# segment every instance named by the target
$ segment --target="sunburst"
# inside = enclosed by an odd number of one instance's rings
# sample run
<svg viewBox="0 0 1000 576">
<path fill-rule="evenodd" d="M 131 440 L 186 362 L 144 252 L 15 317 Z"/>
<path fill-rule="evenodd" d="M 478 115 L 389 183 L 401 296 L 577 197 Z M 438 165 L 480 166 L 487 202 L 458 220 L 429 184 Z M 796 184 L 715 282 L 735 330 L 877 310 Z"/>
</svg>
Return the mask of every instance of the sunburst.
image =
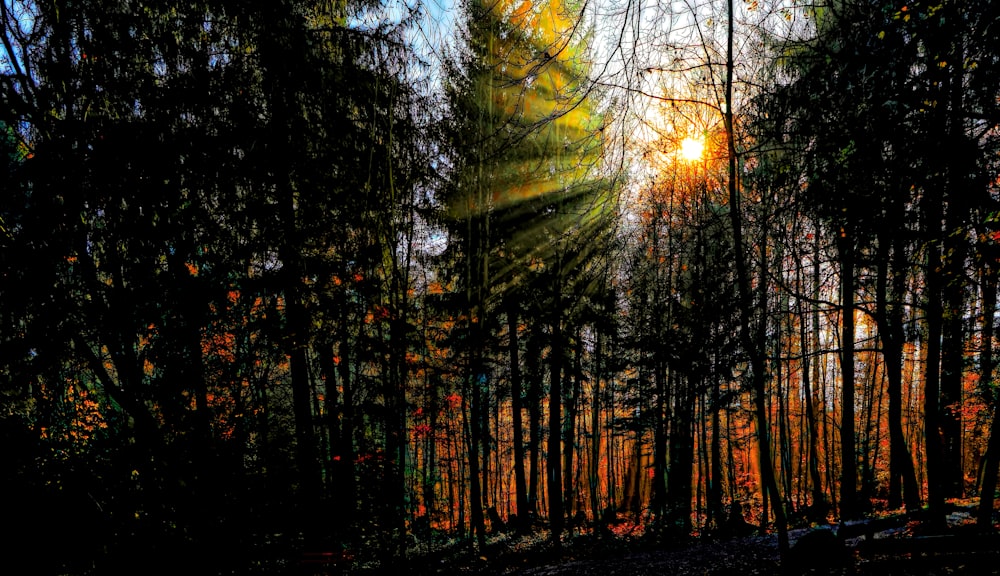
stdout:
<svg viewBox="0 0 1000 576">
<path fill-rule="evenodd" d="M 700 138 L 688 137 L 680 143 L 680 155 L 685 160 L 693 162 L 701 159 L 704 149 L 704 140 Z"/>
</svg>

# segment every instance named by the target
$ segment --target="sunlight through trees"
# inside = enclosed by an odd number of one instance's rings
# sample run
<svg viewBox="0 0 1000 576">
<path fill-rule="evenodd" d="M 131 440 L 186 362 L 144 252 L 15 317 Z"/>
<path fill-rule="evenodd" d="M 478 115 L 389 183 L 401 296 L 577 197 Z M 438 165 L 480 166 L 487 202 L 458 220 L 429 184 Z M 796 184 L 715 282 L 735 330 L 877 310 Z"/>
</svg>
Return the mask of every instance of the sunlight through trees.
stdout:
<svg viewBox="0 0 1000 576">
<path fill-rule="evenodd" d="M 2 0 L 0 39 L 0 486 L 19 503 L 0 540 L 38 561 L 38 574 L 111 574 L 159 559 L 149 573 L 177 574 L 196 556 L 207 573 L 274 574 L 316 561 L 326 570 L 403 570 L 412 557 L 455 550 L 492 562 L 501 542 L 538 537 L 550 546 L 633 538 L 655 544 L 758 532 L 776 535 L 786 555 L 790 528 L 884 517 L 946 534 L 953 505 L 977 506 L 978 530 L 995 532 L 1000 433 L 996 359 L 1000 245 L 1000 10 L 991 2 L 826 0 L 631 2 L 556 0 L 179 2 Z"/>
</svg>

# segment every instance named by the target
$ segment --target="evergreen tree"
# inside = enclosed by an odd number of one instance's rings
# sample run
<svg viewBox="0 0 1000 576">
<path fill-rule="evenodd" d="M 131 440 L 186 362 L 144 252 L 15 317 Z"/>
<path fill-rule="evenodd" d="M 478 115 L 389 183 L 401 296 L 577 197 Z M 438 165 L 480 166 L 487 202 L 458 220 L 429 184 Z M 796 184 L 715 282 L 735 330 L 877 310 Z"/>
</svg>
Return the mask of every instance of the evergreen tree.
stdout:
<svg viewBox="0 0 1000 576">
<path fill-rule="evenodd" d="M 555 316 L 550 319 L 550 431 L 548 461 L 550 519 L 558 535 L 563 519 L 561 457 L 561 406 L 563 308 L 572 298 L 574 279 L 587 265 L 600 230 L 605 226 L 611 186 L 603 181 L 600 170 L 600 116 L 596 113 L 585 61 L 586 49 L 580 10 L 560 3 L 486 4 L 471 2 L 464 4 L 466 57 L 452 64 L 450 82 L 454 160 L 452 184 L 444 201 L 448 211 L 447 226 L 463 247 L 452 262 L 461 266 L 460 283 L 465 293 L 462 308 L 468 323 L 466 382 L 473 422 L 483 418 L 482 398 L 488 381 L 485 359 L 489 353 L 489 333 L 499 312 L 499 295 L 515 289 L 531 301 L 541 299 Z M 481 534 L 480 498 L 478 453 L 489 449 L 489 439 L 475 434 L 474 424 L 470 446 L 474 528 Z"/>
</svg>

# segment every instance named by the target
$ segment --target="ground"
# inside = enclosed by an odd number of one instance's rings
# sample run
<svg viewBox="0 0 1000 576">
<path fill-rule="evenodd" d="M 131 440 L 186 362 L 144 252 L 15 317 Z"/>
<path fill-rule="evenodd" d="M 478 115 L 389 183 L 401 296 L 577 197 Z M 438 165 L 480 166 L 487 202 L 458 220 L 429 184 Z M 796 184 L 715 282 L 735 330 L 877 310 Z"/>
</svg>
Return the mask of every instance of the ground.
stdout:
<svg viewBox="0 0 1000 576">
<path fill-rule="evenodd" d="M 782 565 L 779 559 L 777 539 L 773 534 L 714 540 L 691 538 L 682 540 L 618 537 L 599 538 L 585 534 L 565 538 L 558 550 L 553 549 L 542 534 L 525 537 L 502 535 L 492 537 L 485 555 L 472 554 L 465 546 L 447 552 L 415 557 L 408 572 L 415 574 L 472 574 L 488 576 L 794 576 L 811 574 L 821 576 L 924 576 L 1000 574 L 1000 548 L 993 536 L 983 538 L 966 531 L 969 526 L 952 526 L 943 534 L 926 535 L 911 522 L 894 528 L 877 525 L 865 535 L 836 540 L 828 533 L 822 538 L 800 540 L 803 536 L 823 529 L 801 528 L 789 532 L 794 552 Z M 864 527 L 854 526 L 856 534 L 863 534 Z"/>
</svg>

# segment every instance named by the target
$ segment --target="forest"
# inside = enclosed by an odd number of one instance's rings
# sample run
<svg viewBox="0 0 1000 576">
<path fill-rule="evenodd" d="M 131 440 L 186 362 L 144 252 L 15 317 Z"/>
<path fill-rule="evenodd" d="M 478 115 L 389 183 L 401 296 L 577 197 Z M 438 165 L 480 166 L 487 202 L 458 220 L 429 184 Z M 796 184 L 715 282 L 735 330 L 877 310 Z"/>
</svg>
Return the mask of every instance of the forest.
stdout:
<svg viewBox="0 0 1000 576">
<path fill-rule="evenodd" d="M 956 502 L 965 505 L 978 532 L 996 532 L 1000 434 L 997 336 L 1000 239 L 1000 2 L 904 0 L 1 0 L 0 15 L 0 485 L 4 497 L 0 547 L 46 574 L 290 574 L 317 557 L 338 573 L 396 573 L 415 559 L 456 548 L 489 566 L 499 539 L 537 538 L 556 553 L 577 539 L 689 542 L 723 536 L 738 516 L 787 551 L 791 529 L 907 513 L 942 531 Z"/>
</svg>

